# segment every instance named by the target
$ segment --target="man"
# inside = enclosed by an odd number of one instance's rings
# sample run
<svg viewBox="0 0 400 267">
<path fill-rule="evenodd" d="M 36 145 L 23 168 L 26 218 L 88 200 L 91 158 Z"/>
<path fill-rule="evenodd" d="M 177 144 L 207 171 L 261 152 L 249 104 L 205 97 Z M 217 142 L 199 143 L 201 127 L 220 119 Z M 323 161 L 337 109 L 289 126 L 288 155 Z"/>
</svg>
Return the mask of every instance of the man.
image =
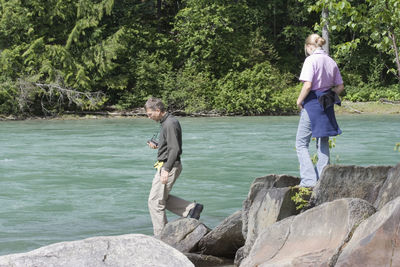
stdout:
<svg viewBox="0 0 400 267">
<path fill-rule="evenodd" d="M 154 231 L 154 236 L 158 237 L 166 224 L 167 220 L 165 209 L 166 209 L 180 216 L 185 217 L 199 219 L 201 211 L 203 210 L 203 205 L 193 202 L 189 202 L 185 200 L 169 194 L 176 180 L 179 176 L 182 170 L 180 158 L 182 151 L 182 132 L 180 124 L 178 120 L 167 112 L 163 103 L 159 98 L 149 98 L 145 105 L 146 113 L 148 118 L 161 123 L 161 128 L 159 137 L 159 141 L 152 139 L 148 141 L 149 148 L 158 149 L 158 161 L 155 165 L 157 171 L 153 180 L 151 190 L 149 195 L 148 204 Z"/>
</svg>

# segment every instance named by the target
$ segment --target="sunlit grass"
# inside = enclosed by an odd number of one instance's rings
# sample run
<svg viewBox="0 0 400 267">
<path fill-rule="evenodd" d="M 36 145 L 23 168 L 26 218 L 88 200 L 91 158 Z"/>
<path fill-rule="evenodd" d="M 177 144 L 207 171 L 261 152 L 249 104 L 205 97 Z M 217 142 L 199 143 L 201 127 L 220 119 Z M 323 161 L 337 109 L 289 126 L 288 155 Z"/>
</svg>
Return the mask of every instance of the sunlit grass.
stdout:
<svg viewBox="0 0 400 267">
<path fill-rule="evenodd" d="M 335 106 L 335 110 L 337 114 L 373 114 L 400 114 L 400 104 L 396 104 L 377 102 L 357 102 L 343 101 L 341 106 Z"/>
</svg>

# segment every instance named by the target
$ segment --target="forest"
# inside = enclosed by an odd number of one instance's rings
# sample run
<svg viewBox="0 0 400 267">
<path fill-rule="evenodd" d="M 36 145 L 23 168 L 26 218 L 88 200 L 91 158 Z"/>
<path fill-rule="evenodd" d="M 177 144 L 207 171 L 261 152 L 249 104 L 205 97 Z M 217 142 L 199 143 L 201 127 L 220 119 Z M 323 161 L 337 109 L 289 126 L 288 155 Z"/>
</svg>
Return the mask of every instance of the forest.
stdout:
<svg viewBox="0 0 400 267">
<path fill-rule="evenodd" d="M 304 40 L 310 33 L 329 34 L 329 54 L 338 63 L 345 85 L 344 100 L 357 101 L 400 100 L 400 64 L 398 51 L 400 44 L 400 1 L 394 0 L 117 0 L 0 0 L 0 114 L 22 117 L 59 115 L 67 112 L 106 110 L 129 110 L 141 107 L 149 96 L 161 97 L 172 110 L 180 110 L 188 113 L 209 112 L 232 115 L 289 114 L 296 112 L 296 99 L 301 86 L 298 77 L 305 57 Z"/>
</svg>

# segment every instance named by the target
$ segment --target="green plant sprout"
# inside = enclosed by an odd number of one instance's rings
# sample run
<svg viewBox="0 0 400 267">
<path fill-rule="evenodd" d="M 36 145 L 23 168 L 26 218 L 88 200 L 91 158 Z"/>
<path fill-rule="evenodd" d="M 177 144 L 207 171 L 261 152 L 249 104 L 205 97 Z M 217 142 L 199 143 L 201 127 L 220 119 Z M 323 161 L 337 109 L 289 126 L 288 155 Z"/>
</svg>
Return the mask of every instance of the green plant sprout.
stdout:
<svg viewBox="0 0 400 267">
<path fill-rule="evenodd" d="M 396 143 L 394 149 L 394 151 L 396 151 L 400 152 L 400 142 L 398 143 Z"/>
<path fill-rule="evenodd" d="M 312 189 L 305 187 L 294 187 L 291 189 L 298 188 L 298 192 L 294 194 L 291 198 L 291 199 L 296 205 L 296 210 L 299 210 L 304 208 L 308 206 L 312 191 Z"/>
<path fill-rule="evenodd" d="M 334 148 L 335 146 L 336 148 L 336 137 L 331 137 L 333 138 L 329 138 L 329 148 L 330 150 Z M 318 162 L 318 157 L 317 153 L 316 153 L 311 156 L 311 159 L 314 165 L 315 164 Z M 338 163 L 339 161 L 339 157 L 337 154 L 335 158 L 335 163 Z M 312 138 L 313 141 L 316 141 L 316 138 Z"/>
</svg>

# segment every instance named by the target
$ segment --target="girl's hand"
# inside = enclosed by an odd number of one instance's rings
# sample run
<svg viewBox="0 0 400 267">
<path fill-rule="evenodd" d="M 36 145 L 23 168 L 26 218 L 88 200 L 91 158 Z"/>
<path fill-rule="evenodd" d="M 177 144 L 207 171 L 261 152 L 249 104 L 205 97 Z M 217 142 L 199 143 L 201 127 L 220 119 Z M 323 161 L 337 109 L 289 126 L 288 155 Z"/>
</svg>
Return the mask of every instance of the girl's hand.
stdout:
<svg viewBox="0 0 400 267">
<path fill-rule="evenodd" d="M 297 105 L 299 109 L 300 110 L 304 109 L 303 108 L 302 102 L 299 102 L 298 100 Z"/>
</svg>

